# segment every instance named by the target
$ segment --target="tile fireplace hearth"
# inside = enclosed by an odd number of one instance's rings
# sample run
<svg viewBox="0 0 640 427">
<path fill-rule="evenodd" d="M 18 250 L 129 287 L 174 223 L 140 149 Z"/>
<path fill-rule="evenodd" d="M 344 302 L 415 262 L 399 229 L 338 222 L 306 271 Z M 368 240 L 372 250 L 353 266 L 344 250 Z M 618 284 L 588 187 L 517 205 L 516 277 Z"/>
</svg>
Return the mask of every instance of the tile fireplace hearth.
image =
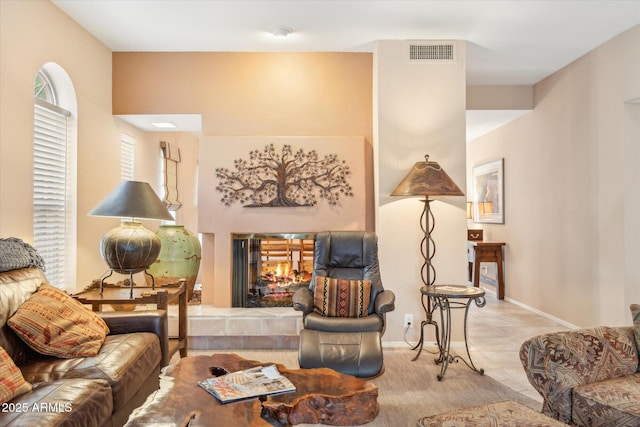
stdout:
<svg viewBox="0 0 640 427">
<path fill-rule="evenodd" d="M 302 328 L 302 315 L 291 307 L 253 308 L 221 308 L 208 305 L 188 306 L 187 332 L 188 331 L 187 345 L 189 349 L 196 350 L 255 349 L 297 349 L 299 341 L 299 332 Z M 177 333 L 178 324 L 177 319 L 177 307 L 170 304 L 168 308 L 169 320 L 169 331 L 170 335 Z"/>
<path fill-rule="evenodd" d="M 232 307 L 256 308 L 275 307 L 292 307 L 292 294 L 299 288 L 309 285 L 313 263 L 314 233 L 253 233 L 251 234 L 232 234 Z"/>
</svg>

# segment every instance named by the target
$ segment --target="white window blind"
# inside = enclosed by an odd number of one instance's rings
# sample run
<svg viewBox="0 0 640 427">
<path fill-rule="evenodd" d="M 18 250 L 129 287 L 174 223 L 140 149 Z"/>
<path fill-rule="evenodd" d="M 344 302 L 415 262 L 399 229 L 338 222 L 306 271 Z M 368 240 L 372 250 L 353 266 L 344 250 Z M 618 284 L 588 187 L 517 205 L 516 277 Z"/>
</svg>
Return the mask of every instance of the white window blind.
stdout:
<svg viewBox="0 0 640 427">
<path fill-rule="evenodd" d="M 121 136 L 121 180 L 134 180 L 135 166 L 135 138 L 123 133 Z"/>
<path fill-rule="evenodd" d="M 45 261 L 47 279 L 55 286 L 64 288 L 65 282 L 65 265 L 68 215 L 67 208 L 67 158 L 68 112 L 58 107 L 36 99 L 35 104 L 34 131 L 34 245 Z"/>
</svg>

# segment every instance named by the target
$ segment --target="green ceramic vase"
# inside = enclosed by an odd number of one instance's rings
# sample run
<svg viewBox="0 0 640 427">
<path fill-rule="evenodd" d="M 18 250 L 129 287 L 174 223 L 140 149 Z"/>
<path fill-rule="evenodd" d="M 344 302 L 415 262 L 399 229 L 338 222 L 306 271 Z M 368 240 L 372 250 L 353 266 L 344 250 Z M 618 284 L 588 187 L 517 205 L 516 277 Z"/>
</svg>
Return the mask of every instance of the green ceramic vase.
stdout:
<svg viewBox="0 0 640 427">
<path fill-rule="evenodd" d="M 156 234 L 159 238 L 161 242 L 161 248 L 157 259 L 147 270 L 154 278 L 154 282 L 156 286 L 174 283 L 181 279 L 185 279 L 187 286 L 187 299 L 190 300 L 192 295 L 199 269 L 201 258 L 201 246 L 199 241 L 195 235 L 182 225 L 161 225 Z M 147 276 L 147 281 L 149 284 L 150 280 Z"/>
</svg>

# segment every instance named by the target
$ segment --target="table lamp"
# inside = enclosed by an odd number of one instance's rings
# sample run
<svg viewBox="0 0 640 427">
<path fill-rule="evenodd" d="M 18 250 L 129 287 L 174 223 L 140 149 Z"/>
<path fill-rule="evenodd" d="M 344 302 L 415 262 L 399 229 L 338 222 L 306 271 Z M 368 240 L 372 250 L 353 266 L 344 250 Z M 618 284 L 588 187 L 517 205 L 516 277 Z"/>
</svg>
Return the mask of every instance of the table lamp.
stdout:
<svg viewBox="0 0 640 427">
<path fill-rule="evenodd" d="M 146 270 L 158 257 L 161 247 L 160 239 L 151 231 L 142 226 L 136 218 L 168 220 L 173 220 L 173 218 L 149 184 L 145 182 L 124 180 L 89 213 L 90 216 L 118 217 L 123 218 L 121 225 L 109 231 L 102 236 L 100 244 L 101 255 L 109 267 L 111 272 L 101 280 L 100 292 L 102 295 L 104 280 L 115 272 L 122 274 L 130 274 L 131 298 L 133 298 L 133 274 L 143 271 L 147 274 Z"/>
<path fill-rule="evenodd" d="M 489 201 L 487 202 L 478 202 L 478 210 L 480 218 L 482 218 L 486 215 L 490 215 L 493 211 L 493 203 Z"/>
</svg>

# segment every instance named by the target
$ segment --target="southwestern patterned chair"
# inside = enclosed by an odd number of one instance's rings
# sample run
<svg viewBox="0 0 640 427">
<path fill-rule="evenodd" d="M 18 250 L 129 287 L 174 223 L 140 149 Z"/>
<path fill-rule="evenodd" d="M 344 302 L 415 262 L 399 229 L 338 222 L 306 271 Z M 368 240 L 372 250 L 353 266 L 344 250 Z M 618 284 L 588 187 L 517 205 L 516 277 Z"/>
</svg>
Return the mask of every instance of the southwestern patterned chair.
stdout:
<svg viewBox="0 0 640 427">
<path fill-rule="evenodd" d="M 572 426 L 596 426 L 603 427 L 640 426 L 640 381 L 638 347 L 640 340 L 640 305 L 631 305 L 636 327 L 600 327 L 572 330 L 546 334 L 531 338 L 523 343 L 520 350 L 520 358 L 529 381 L 543 397 L 542 413 Z"/>
</svg>

